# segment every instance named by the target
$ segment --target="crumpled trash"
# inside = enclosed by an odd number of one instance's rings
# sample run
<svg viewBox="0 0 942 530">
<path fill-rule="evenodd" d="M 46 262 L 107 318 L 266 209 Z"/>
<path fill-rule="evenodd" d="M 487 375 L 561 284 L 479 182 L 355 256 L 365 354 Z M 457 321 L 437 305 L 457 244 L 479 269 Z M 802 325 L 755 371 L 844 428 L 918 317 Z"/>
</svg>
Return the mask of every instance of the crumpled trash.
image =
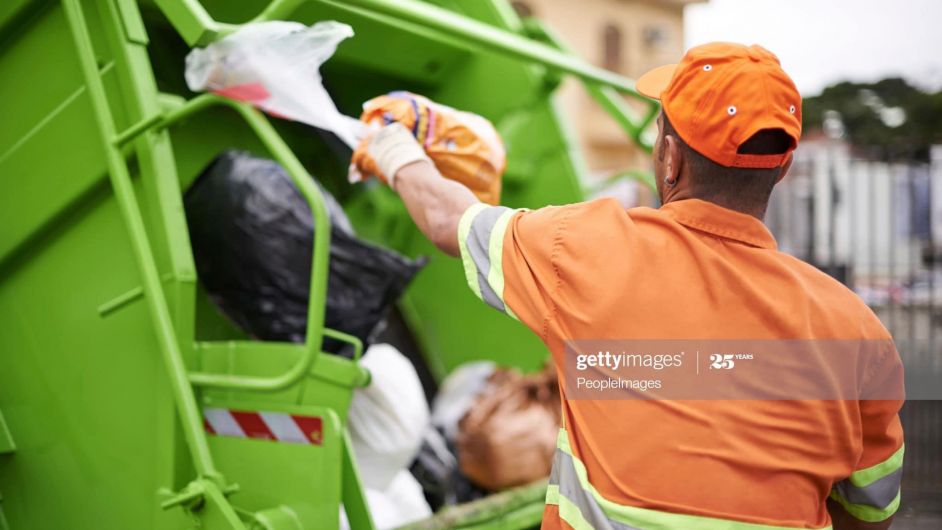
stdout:
<svg viewBox="0 0 942 530">
<path fill-rule="evenodd" d="M 237 31 L 206 47 L 193 49 L 186 57 L 185 80 L 192 91 L 209 91 L 231 99 L 247 102 L 273 116 L 286 118 L 332 132 L 352 149 L 356 147 L 358 140 L 364 133 L 364 126 L 357 120 L 340 113 L 322 84 L 319 67 L 332 56 L 340 42 L 354 35 L 351 26 L 334 21 L 321 21 L 309 27 L 296 22 L 270 21 L 244 25 Z"/>
<path fill-rule="evenodd" d="M 556 370 L 551 364 L 540 373 L 524 374 L 512 369 L 497 369 L 490 378 L 488 385 L 459 424 L 459 434 L 457 439 L 458 459 L 461 471 L 475 484 L 490 491 L 497 491 L 526 484 L 548 476 L 551 470 L 561 416 L 559 391 Z"/>
<path fill-rule="evenodd" d="M 256 339 L 302 343 L 305 337 L 309 296 L 314 224 L 308 204 L 280 165 L 275 162 L 238 151 L 226 151 L 209 165 L 184 195 L 184 205 L 199 279 L 221 311 Z M 349 221 L 336 201 L 322 188 L 331 222 L 325 326 L 351 334 L 368 344 L 380 330 L 385 315 L 423 265 L 425 260 L 413 261 L 394 252 L 362 241 L 353 234 Z M 324 339 L 324 351 L 345 354 L 351 349 L 332 339 Z"/>
</svg>

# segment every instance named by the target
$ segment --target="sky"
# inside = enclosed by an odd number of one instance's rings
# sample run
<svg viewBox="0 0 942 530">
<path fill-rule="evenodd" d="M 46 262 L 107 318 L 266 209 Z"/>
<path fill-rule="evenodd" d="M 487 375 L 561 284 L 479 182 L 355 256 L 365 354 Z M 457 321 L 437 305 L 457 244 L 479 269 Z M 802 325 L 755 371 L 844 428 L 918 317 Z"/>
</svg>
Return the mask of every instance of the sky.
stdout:
<svg viewBox="0 0 942 530">
<path fill-rule="evenodd" d="M 942 89 L 942 0 L 711 0 L 685 7 L 685 46 L 689 47 L 712 41 L 727 41 L 762 45 L 777 55 L 804 96 L 816 95 L 826 86 L 842 80 L 873 81 L 892 76 L 901 76 L 920 87 L 933 91 Z"/>
</svg>

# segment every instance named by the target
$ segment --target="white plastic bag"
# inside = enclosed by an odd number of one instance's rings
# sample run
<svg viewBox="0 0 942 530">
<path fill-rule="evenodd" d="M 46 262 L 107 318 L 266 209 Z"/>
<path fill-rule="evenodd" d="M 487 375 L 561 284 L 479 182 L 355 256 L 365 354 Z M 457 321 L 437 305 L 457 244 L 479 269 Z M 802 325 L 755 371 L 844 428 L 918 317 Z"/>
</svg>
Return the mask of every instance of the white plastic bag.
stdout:
<svg viewBox="0 0 942 530">
<path fill-rule="evenodd" d="M 370 512 L 377 530 L 385 530 L 399 527 L 431 516 L 431 509 L 423 494 L 422 487 L 408 470 L 402 470 L 394 478 L 387 489 L 382 492 L 374 492 L 367 489 L 367 502 L 369 506 Z M 377 500 L 379 496 L 384 497 L 383 501 Z"/>
<path fill-rule="evenodd" d="M 363 483 L 370 489 L 384 490 L 388 488 L 394 477 L 414 460 L 421 444 L 423 435 L 429 423 L 429 411 L 419 378 L 411 362 L 395 348 L 387 344 L 377 344 L 370 347 L 360 363 L 372 373 L 370 385 L 354 392 L 349 411 L 348 423 L 351 440 Z"/>
<path fill-rule="evenodd" d="M 190 89 L 196 91 L 210 91 L 232 99 L 248 102 L 274 116 L 286 118 L 332 132 L 352 148 L 356 147 L 363 125 L 357 120 L 341 114 L 322 85 L 319 66 L 332 56 L 338 44 L 354 34 L 351 26 L 333 21 L 323 21 L 309 27 L 296 22 L 270 21 L 247 25 L 205 48 L 192 50 L 187 56 L 185 78 Z"/>
<path fill-rule="evenodd" d="M 386 530 L 400 527 L 431 516 L 432 512 L 430 507 L 424 496 L 421 486 L 409 471 L 403 470 L 396 474 L 389 486 L 384 490 L 366 489 L 365 494 L 367 505 L 376 530 Z M 349 524 L 345 512 L 341 510 L 340 525 L 341 529 L 349 530 Z"/>
<path fill-rule="evenodd" d="M 468 411 L 479 394 L 485 390 L 489 378 L 496 368 L 496 363 L 489 361 L 477 361 L 461 365 L 445 378 L 433 403 L 431 419 L 432 425 L 442 430 L 447 440 L 454 441 L 458 433 L 458 424 Z"/>
</svg>

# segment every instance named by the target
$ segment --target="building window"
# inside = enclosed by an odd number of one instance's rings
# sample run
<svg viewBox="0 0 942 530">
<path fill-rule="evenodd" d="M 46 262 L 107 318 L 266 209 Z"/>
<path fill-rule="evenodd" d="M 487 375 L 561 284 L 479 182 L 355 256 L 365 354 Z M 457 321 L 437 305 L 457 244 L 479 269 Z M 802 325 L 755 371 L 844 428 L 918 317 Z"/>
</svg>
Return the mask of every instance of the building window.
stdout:
<svg viewBox="0 0 942 530">
<path fill-rule="evenodd" d="M 619 27 L 608 23 L 603 30 L 603 67 L 612 71 L 620 71 L 622 68 L 622 33 Z"/>
<path fill-rule="evenodd" d="M 532 9 L 527 2 L 519 1 L 514 1 L 510 3 L 516 12 L 519 17 L 522 18 L 532 17 L 533 13 Z"/>
<path fill-rule="evenodd" d="M 643 28 L 642 38 L 644 45 L 647 50 L 658 51 L 663 49 L 668 43 L 668 32 L 666 28 L 662 26 L 657 26 L 651 25 Z"/>
</svg>

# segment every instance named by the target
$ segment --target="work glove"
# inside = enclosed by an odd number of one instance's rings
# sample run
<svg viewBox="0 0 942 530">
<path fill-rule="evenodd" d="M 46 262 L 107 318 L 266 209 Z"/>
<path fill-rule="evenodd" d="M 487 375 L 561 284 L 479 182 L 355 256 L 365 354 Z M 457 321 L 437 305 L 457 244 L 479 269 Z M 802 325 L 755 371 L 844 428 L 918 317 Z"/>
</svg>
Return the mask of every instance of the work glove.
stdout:
<svg viewBox="0 0 942 530">
<path fill-rule="evenodd" d="M 395 178 L 398 171 L 404 166 L 422 160 L 432 162 L 409 130 L 400 123 L 394 122 L 381 128 L 376 132 L 364 138 L 354 152 L 351 162 L 351 180 L 359 180 L 367 176 L 375 176 L 395 189 Z M 358 173 L 360 178 L 355 177 Z"/>
<path fill-rule="evenodd" d="M 371 129 L 392 123 L 400 123 L 409 131 L 444 177 L 464 184 L 482 201 L 491 204 L 499 203 L 502 176 L 506 163 L 505 149 L 499 135 L 489 121 L 480 116 L 436 103 L 422 96 L 407 92 L 393 92 L 367 101 L 360 119 Z M 365 143 L 354 155 L 355 167 L 358 161 L 364 169 L 360 171 L 351 171 L 350 180 L 355 182 L 374 173 L 375 168 L 366 163 L 362 153 Z"/>
</svg>

